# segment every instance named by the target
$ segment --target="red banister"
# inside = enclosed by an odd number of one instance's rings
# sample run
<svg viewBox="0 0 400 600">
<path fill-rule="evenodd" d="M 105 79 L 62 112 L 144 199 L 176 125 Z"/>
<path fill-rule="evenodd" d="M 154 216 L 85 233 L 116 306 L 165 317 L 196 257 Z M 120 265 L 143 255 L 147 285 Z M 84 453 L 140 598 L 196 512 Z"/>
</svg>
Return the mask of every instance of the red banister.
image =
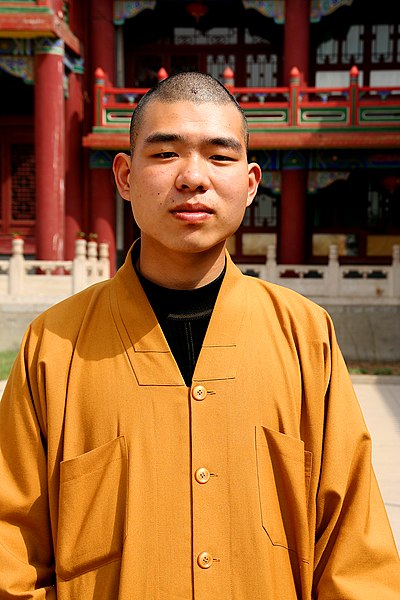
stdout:
<svg viewBox="0 0 400 600">
<path fill-rule="evenodd" d="M 338 107 L 348 106 L 350 124 L 359 125 L 359 106 L 391 106 L 400 104 L 400 87 L 394 86 L 358 86 L 358 68 L 353 66 L 350 72 L 349 87 L 338 86 L 322 87 L 301 85 L 301 74 L 295 66 L 290 73 L 290 85 L 283 87 L 250 87 L 234 86 L 234 73 L 230 70 L 226 69 L 224 73 L 225 82 L 231 93 L 235 96 L 242 107 L 246 109 L 281 108 L 289 109 L 289 125 L 293 127 L 299 126 L 299 108 Z M 149 89 L 148 87 L 129 88 L 105 87 L 106 78 L 103 69 L 97 68 L 95 74 L 95 94 L 94 120 L 96 128 L 106 126 L 104 109 L 134 109 L 140 99 Z M 163 78 L 166 74 L 161 68 L 158 77 Z M 398 96 L 394 99 L 390 98 L 391 93 Z M 367 93 L 370 98 L 363 98 Z M 314 98 L 318 95 L 322 100 Z M 380 100 L 371 97 L 378 96 Z"/>
<path fill-rule="evenodd" d="M 95 100 L 94 113 L 94 118 L 95 126 L 99 126 L 103 125 L 102 112 L 104 101 L 103 102 L 105 79 L 105 73 L 101 68 L 97 68 L 95 72 L 94 96 Z"/>
</svg>

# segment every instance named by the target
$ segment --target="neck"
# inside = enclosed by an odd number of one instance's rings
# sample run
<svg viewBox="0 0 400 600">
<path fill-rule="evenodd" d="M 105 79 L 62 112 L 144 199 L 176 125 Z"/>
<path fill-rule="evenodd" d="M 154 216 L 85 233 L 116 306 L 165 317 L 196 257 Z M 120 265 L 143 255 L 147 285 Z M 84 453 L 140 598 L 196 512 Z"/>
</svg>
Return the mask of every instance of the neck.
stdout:
<svg viewBox="0 0 400 600">
<path fill-rule="evenodd" d="M 225 263 L 225 243 L 223 243 L 217 248 L 212 248 L 206 252 L 192 253 L 185 254 L 166 251 L 165 247 L 161 253 L 153 252 L 153 248 L 148 248 L 142 239 L 140 254 L 137 268 L 142 275 L 151 281 L 161 286 L 173 289 L 195 289 L 203 286 L 213 281 L 222 273 Z"/>
</svg>

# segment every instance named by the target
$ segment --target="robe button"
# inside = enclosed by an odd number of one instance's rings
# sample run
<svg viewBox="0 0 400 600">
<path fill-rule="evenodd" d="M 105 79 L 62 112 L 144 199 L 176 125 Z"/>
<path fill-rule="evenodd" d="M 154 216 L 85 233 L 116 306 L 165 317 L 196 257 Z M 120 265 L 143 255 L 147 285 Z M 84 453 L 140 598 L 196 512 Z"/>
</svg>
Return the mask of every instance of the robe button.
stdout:
<svg viewBox="0 0 400 600">
<path fill-rule="evenodd" d="M 207 391 L 204 386 L 200 385 L 196 385 L 192 390 L 192 398 L 198 401 L 203 400 L 207 395 Z"/>
<path fill-rule="evenodd" d="M 197 562 L 200 567 L 204 569 L 208 569 L 212 564 L 212 556 L 207 552 L 203 552 L 199 554 L 197 558 Z"/>
<path fill-rule="evenodd" d="M 197 469 L 195 473 L 195 478 L 198 483 L 203 484 L 207 483 L 209 481 L 210 477 L 210 473 L 206 468 L 202 467 L 202 468 Z"/>
</svg>

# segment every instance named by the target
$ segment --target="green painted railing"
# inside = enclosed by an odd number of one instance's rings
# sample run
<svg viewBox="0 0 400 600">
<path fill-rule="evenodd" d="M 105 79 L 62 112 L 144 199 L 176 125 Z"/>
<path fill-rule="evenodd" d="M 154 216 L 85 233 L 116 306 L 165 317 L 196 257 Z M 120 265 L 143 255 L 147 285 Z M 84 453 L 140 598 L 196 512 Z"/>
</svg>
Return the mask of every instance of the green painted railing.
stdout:
<svg viewBox="0 0 400 600">
<path fill-rule="evenodd" d="M 232 84 L 232 77 L 225 77 L 225 84 L 245 111 L 251 131 L 258 132 L 274 131 L 331 130 L 349 128 L 355 128 L 360 130 L 383 129 L 400 129 L 400 87 L 364 87 L 358 85 L 358 69 L 354 66 L 349 72 L 349 87 L 318 88 L 301 85 L 299 72 L 297 68 L 292 69 L 289 87 L 237 87 Z M 95 75 L 95 119 L 93 133 L 124 133 L 128 131 L 131 116 L 139 100 L 146 92 L 148 88 L 118 88 L 106 86 L 106 77 L 102 69 L 97 69 Z"/>
</svg>

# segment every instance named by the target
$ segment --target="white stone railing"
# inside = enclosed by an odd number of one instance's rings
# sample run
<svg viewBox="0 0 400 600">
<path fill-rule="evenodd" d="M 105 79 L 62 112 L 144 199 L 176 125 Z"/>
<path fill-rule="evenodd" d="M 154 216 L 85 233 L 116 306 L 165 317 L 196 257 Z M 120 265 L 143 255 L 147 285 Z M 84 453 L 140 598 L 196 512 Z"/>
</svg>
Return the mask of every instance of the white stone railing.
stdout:
<svg viewBox="0 0 400 600">
<path fill-rule="evenodd" d="M 104 243 L 97 244 L 94 240 L 88 242 L 83 239 L 77 239 L 75 243 L 75 258 L 71 261 L 26 260 L 24 256 L 24 240 L 17 238 L 12 241 L 12 257 L 8 260 L 0 260 L 0 301 L 10 301 L 10 299 L 29 299 L 33 301 L 44 297 L 53 298 L 62 298 L 77 292 L 94 283 L 109 278 L 110 270 L 108 244 Z"/>
<path fill-rule="evenodd" d="M 368 304 L 400 304 L 400 245 L 393 245 L 392 265 L 372 265 L 368 266 L 340 265 L 337 245 L 330 245 L 328 265 L 281 265 L 276 262 L 276 247 L 272 244 L 268 249 L 266 264 L 244 264 L 238 265 L 243 272 L 290 288 L 317 301 L 333 303 Z"/>
<path fill-rule="evenodd" d="M 249 263 L 238 265 L 243 272 L 290 288 L 323 304 L 384 304 L 395 305 L 400 304 L 400 245 L 393 246 L 392 265 L 372 265 L 366 266 L 340 265 L 337 245 L 330 246 L 328 265 L 281 265 L 276 263 L 276 248 L 272 244 L 269 248 L 265 264 L 253 264 Z M 25 260 L 23 253 L 23 239 L 13 239 L 13 251 L 10 260 L 0 260 L 0 302 L 9 302 L 14 299 L 34 302 L 43 299 L 56 300 L 73 294 L 96 282 L 109 278 L 110 274 L 110 267 L 108 255 L 108 245 L 82 239 L 76 240 L 76 254 L 73 261 L 53 261 Z"/>
</svg>

